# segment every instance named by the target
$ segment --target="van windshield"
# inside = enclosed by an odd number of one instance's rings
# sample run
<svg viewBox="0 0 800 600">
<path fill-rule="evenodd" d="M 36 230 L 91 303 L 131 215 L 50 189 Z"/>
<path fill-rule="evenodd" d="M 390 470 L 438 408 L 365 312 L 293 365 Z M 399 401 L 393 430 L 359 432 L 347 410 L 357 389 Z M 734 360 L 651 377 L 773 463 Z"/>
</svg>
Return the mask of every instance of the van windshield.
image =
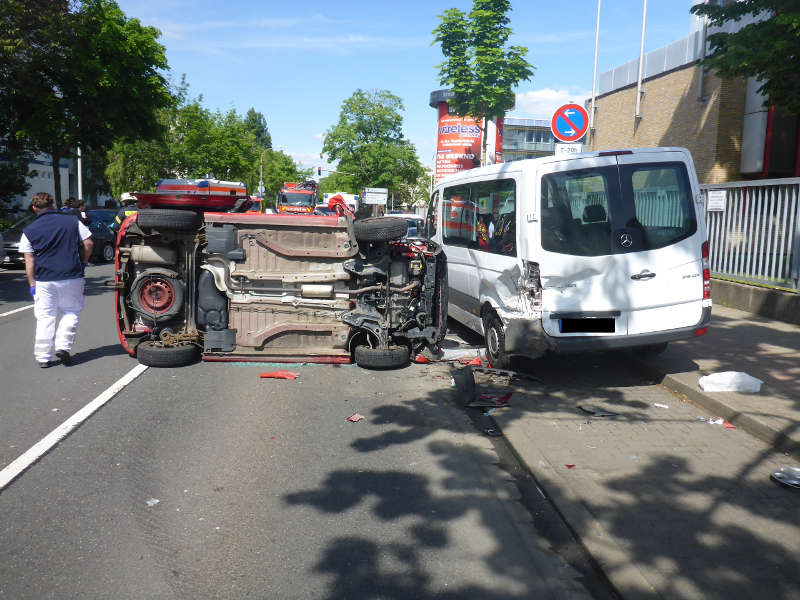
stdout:
<svg viewBox="0 0 800 600">
<path fill-rule="evenodd" d="M 687 171 L 684 163 L 680 162 L 642 163 L 568 171 L 542 176 L 541 207 L 542 248 L 552 252 L 581 256 L 598 256 L 656 249 L 670 245 L 693 235 L 697 230 L 697 223 Z"/>
</svg>

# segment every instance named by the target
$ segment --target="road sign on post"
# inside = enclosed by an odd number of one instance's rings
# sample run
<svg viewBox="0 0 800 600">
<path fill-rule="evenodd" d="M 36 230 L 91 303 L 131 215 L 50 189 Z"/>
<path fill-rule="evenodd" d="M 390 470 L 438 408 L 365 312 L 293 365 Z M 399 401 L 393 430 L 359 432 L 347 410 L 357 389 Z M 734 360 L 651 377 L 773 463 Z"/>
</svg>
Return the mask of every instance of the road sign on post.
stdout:
<svg viewBox="0 0 800 600">
<path fill-rule="evenodd" d="M 588 128 L 589 120 L 587 111 L 581 106 L 577 104 L 566 104 L 557 109 L 554 114 L 551 123 L 551 129 L 554 136 L 557 140 L 567 143 L 575 142 L 581 139 L 585 134 Z"/>
<path fill-rule="evenodd" d="M 365 188 L 362 197 L 365 204 L 376 205 L 386 205 L 388 197 L 388 188 Z"/>
</svg>

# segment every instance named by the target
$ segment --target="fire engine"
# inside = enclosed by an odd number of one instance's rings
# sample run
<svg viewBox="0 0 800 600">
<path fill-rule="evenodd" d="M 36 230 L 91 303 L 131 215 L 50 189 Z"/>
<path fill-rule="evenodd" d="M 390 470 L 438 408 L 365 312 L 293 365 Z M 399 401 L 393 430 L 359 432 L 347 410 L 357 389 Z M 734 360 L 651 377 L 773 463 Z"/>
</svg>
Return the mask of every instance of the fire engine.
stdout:
<svg viewBox="0 0 800 600">
<path fill-rule="evenodd" d="M 302 183 L 284 182 L 282 187 L 277 196 L 276 206 L 278 214 L 311 214 L 316 204 L 317 192 L 317 183 L 311 179 Z"/>
</svg>

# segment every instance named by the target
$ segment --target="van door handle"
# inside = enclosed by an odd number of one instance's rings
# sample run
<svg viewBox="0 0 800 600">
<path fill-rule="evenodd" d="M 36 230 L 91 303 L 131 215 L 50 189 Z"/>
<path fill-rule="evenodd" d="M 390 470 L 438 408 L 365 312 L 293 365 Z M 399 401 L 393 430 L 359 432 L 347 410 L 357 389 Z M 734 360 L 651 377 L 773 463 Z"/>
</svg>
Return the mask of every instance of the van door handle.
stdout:
<svg viewBox="0 0 800 600">
<path fill-rule="evenodd" d="M 657 274 L 652 272 L 647 271 L 643 271 L 643 272 L 636 274 L 632 275 L 630 279 L 637 280 L 644 280 L 654 278 Z"/>
</svg>

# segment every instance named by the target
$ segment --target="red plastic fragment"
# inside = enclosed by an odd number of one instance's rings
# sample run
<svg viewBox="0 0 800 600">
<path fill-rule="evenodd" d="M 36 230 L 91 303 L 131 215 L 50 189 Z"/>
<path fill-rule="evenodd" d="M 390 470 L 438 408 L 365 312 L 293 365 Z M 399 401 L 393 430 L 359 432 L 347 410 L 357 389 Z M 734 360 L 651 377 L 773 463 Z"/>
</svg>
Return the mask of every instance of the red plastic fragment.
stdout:
<svg viewBox="0 0 800 600">
<path fill-rule="evenodd" d="M 350 422 L 354 422 L 354 423 L 364 419 L 366 418 L 358 413 L 355 413 L 349 417 L 345 419 Z"/>
<path fill-rule="evenodd" d="M 421 354 L 419 354 L 415 357 L 414 362 L 417 363 L 422 364 L 426 364 L 431 362 L 428 358 Z"/>
<path fill-rule="evenodd" d="M 459 363 L 463 365 L 474 366 L 482 366 L 483 362 L 480 356 L 476 356 L 475 358 L 471 359 L 459 359 Z"/>
<path fill-rule="evenodd" d="M 727 421 L 723 421 L 724 428 L 725 427 L 731 429 L 736 429 L 736 426 L 732 424 Z"/>
<path fill-rule="evenodd" d="M 576 465 L 574 464 L 565 464 L 564 466 L 568 469 L 572 469 L 576 467 Z"/>
<path fill-rule="evenodd" d="M 291 372 L 286 370 L 281 369 L 277 371 L 265 373 L 260 373 L 259 378 L 278 379 L 293 380 L 299 377 L 300 373 Z"/>
</svg>

